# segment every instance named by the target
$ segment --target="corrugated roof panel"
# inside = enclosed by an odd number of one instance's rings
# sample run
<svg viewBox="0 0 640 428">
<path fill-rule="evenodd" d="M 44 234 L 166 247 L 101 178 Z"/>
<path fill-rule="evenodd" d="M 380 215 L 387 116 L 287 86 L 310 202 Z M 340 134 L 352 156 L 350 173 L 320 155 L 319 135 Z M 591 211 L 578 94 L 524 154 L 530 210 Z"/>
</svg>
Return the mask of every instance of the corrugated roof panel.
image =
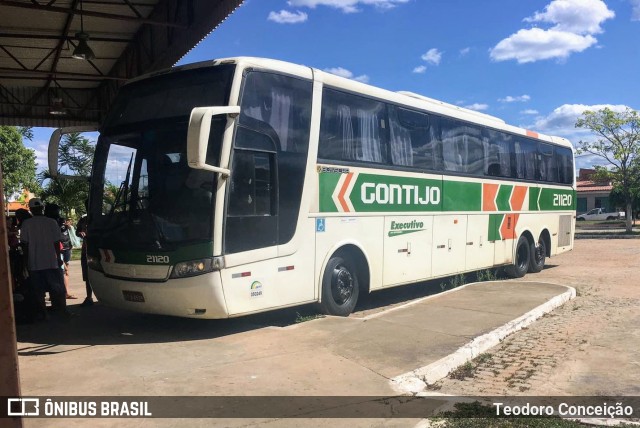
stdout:
<svg viewBox="0 0 640 428">
<path fill-rule="evenodd" d="M 90 62 L 70 58 L 77 43 L 75 35 L 81 28 L 80 3 L 75 0 L 58 0 L 54 2 L 33 2 L 29 0 L 11 0 L 0 4 L 0 110 L 0 124 L 32 126 L 65 126 L 99 122 L 116 90 L 125 79 L 170 66 L 176 62 L 241 4 L 243 0 L 137 0 L 132 3 L 135 11 L 122 0 L 85 0 L 82 7 L 84 31 L 90 35 L 89 45 L 97 57 Z M 78 109 L 71 105 L 65 118 L 49 115 L 51 100 L 65 90 L 73 93 L 73 100 L 78 98 L 92 103 L 90 108 Z M 167 28 L 172 28 L 172 38 L 167 37 Z"/>
</svg>

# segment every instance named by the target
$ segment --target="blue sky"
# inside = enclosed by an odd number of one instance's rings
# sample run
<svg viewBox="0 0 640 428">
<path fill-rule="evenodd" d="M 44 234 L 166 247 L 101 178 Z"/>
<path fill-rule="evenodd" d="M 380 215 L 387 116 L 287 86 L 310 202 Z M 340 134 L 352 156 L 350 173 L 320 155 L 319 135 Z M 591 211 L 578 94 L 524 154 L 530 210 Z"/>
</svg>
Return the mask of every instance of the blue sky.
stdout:
<svg viewBox="0 0 640 428">
<path fill-rule="evenodd" d="M 609 106 L 615 109 L 640 108 L 640 0 L 288 0 L 248 0 L 178 63 L 184 64 L 208 59 L 243 55 L 273 58 L 312 66 L 387 89 L 410 91 L 500 117 L 509 123 L 547 134 L 563 136 L 575 143 L 590 136 L 575 130 L 574 123 L 583 110 Z M 39 128 L 32 143 L 42 164 L 51 129 Z M 579 157 L 578 168 L 593 165 L 595 158 Z"/>
</svg>

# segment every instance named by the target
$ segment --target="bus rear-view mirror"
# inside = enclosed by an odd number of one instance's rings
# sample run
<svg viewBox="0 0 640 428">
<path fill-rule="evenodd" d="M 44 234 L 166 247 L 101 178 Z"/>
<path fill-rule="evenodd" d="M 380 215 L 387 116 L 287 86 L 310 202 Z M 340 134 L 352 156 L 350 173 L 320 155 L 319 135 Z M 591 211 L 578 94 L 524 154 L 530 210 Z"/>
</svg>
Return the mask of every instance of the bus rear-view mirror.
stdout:
<svg viewBox="0 0 640 428">
<path fill-rule="evenodd" d="M 233 125 L 233 121 L 240 113 L 240 106 L 224 106 L 222 107 L 197 107 L 192 110 L 189 121 L 187 140 L 187 155 L 188 165 L 192 168 L 216 172 L 224 176 L 230 176 L 230 170 L 214 165 L 210 165 L 206 161 L 212 118 L 216 116 L 226 115 L 227 119 L 225 130 L 225 134 Z"/>
<path fill-rule="evenodd" d="M 48 170 L 52 178 L 83 179 L 88 179 L 91 172 L 91 165 L 93 158 L 93 151 L 97 137 L 98 126 L 75 126 L 56 129 L 51 135 L 48 147 Z"/>
</svg>

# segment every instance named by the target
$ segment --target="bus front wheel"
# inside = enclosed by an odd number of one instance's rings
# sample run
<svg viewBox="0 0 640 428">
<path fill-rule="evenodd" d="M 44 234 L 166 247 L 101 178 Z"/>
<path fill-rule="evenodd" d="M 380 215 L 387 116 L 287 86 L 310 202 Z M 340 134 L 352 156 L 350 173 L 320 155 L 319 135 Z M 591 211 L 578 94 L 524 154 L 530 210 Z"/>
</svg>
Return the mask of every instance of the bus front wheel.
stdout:
<svg viewBox="0 0 640 428">
<path fill-rule="evenodd" d="M 356 267 L 352 261 L 345 257 L 334 256 L 329 261 L 325 269 L 322 282 L 322 293 L 320 305 L 322 312 L 328 315 L 343 316 L 347 316 L 352 312 L 356 305 L 359 293 L 359 285 Z"/>
<path fill-rule="evenodd" d="M 524 276 L 528 271 L 531 260 L 530 244 L 528 240 L 525 236 L 520 236 L 516 248 L 515 258 L 513 264 L 506 268 L 506 273 L 510 276 L 514 278 L 520 278 Z"/>
</svg>

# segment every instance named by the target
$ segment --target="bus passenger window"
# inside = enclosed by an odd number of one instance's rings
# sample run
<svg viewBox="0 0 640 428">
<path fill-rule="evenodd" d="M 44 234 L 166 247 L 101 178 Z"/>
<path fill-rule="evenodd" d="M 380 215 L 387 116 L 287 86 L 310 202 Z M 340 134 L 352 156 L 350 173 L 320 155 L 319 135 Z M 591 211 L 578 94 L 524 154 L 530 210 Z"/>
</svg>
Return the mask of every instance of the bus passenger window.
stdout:
<svg viewBox="0 0 640 428">
<path fill-rule="evenodd" d="M 556 160 L 554 156 L 553 150 L 553 146 L 549 144 L 539 143 L 538 147 L 539 161 L 539 171 L 540 175 L 539 179 L 543 181 L 552 182 L 557 182 L 558 178 L 558 174 Z"/>
<path fill-rule="evenodd" d="M 480 129 L 457 121 L 449 120 L 442 120 L 442 136 L 444 163 L 445 169 L 449 171 L 467 173 L 477 175 L 483 175 L 484 151 Z"/>
<path fill-rule="evenodd" d="M 389 106 L 390 145 L 391 161 L 392 165 L 413 166 L 429 170 L 435 170 L 434 153 L 434 149 L 435 145 L 431 137 L 429 126 L 429 115 L 425 113 L 393 106 Z"/>
<path fill-rule="evenodd" d="M 385 128 L 386 116 L 386 109 L 383 103 L 363 97 L 353 95 L 325 88 L 323 94 L 323 102 L 318 157 L 323 159 L 343 161 L 358 161 L 370 163 L 387 163 L 386 132 Z"/>
<path fill-rule="evenodd" d="M 537 152 L 536 144 L 532 141 L 523 139 L 520 139 L 515 142 L 514 148 L 515 146 L 516 170 L 517 178 L 529 180 L 536 180 L 537 164 L 536 158 Z"/>
<path fill-rule="evenodd" d="M 512 136 L 502 132 L 489 129 L 485 131 L 485 148 L 486 152 L 485 159 L 485 175 L 495 177 L 512 177 L 511 166 L 511 158 L 510 151 L 512 144 Z"/>
</svg>

